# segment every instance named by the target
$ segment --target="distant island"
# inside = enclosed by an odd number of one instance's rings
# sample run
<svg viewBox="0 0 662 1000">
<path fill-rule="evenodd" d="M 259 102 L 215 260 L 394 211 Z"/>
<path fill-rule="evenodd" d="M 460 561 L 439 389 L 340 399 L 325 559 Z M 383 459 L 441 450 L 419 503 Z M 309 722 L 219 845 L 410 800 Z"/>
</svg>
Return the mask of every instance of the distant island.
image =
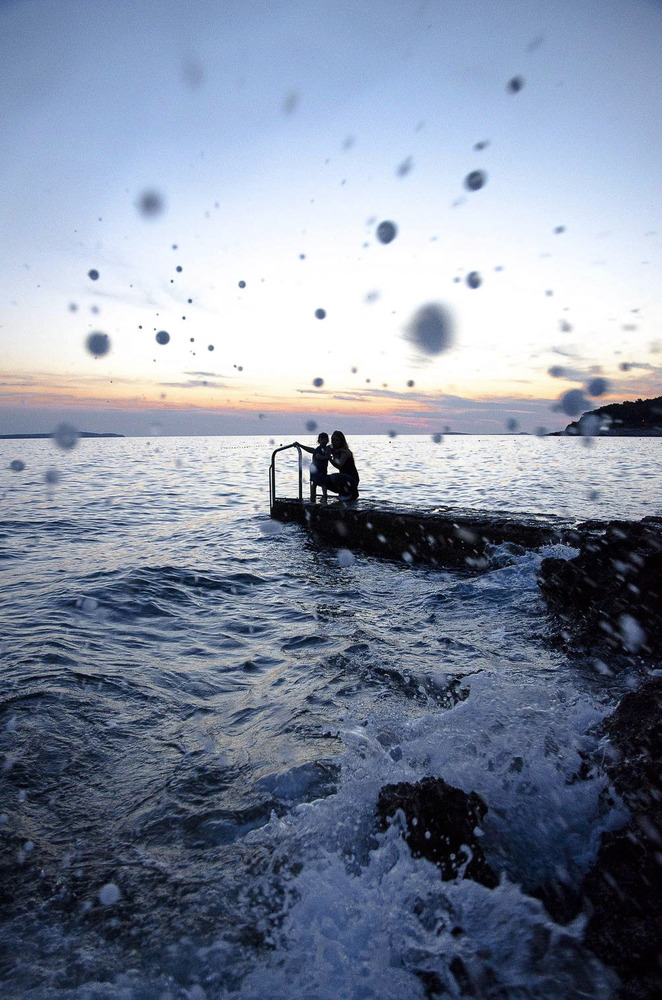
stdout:
<svg viewBox="0 0 662 1000">
<path fill-rule="evenodd" d="M 16 434 L 0 434 L 0 440 L 29 439 L 49 439 L 53 437 L 53 433 L 18 433 Z M 76 434 L 80 438 L 122 438 L 126 435 L 111 432 L 101 433 L 81 431 Z"/>
<path fill-rule="evenodd" d="M 552 432 L 556 435 L 569 435 L 586 433 L 602 436 L 662 436 L 662 396 L 650 399 L 630 401 L 611 404 L 583 413 L 579 419 L 568 424 L 564 431 Z"/>
</svg>

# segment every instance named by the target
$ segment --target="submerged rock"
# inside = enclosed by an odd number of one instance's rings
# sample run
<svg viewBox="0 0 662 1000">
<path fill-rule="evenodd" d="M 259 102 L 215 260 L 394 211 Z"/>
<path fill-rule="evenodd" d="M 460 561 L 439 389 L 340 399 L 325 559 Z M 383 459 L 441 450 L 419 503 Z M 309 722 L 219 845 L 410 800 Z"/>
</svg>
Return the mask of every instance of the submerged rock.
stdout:
<svg viewBox="0 0 662 1000">
<path fill-rule="evenodd" d="M 441 778 L 427 777 L 416 783 L 402 783 L 387 785 L 380 790 L 377 809 L 381 829 L 385 830 L 400 809 L 403 813 L 408 826 L 404 835 L 414 857 L 425 857 L 439 867 L 443 881 L 461 877 L 470 878 L 492 889 L 498 884 L 498 877 L 485 860 L 476 833 L 487 810 L 487 804 L 474 791 L 468 794 L 448 784 Z"/>
<path fill-rule="evenodd" d="M 548 606 L 571 631 L 571 643 L 592 648 L 606 647 L 614 652 L 653 657 L 662 657 L 662 519 L 650 517 L 640 522 L 608 522 L 601 533 L 595 533 L 590 522 L 580 527 L 580 554 L 572 560 L 550 558 L 543 560 L 538 582 Z"/>
</svg>

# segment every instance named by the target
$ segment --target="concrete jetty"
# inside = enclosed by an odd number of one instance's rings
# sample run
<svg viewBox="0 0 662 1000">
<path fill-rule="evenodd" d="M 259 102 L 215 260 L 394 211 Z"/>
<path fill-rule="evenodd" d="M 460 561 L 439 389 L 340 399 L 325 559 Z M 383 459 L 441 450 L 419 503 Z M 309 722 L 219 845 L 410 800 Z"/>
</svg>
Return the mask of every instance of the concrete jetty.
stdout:
<svg viewBox="0 0 662 1000">
<path fill-rule="evenodd" d="M 271 505 L 271 516 L 279 521 L 300 524 L 331 545 L 358 550 L 377 556 L 437 566 L 479 570 L 487 566 L 489 554 L 493 547 L 507 542 L 524 550 L 561 541 L 576 544 L 578 534 L 573 520 L 553 516 L 497 511 L 487 512 L 446 507 L 423 509 L 366 500 L 350 503 L 334 500 L 325 505 L 301 499 L 273 499 Z"/>
</svg>

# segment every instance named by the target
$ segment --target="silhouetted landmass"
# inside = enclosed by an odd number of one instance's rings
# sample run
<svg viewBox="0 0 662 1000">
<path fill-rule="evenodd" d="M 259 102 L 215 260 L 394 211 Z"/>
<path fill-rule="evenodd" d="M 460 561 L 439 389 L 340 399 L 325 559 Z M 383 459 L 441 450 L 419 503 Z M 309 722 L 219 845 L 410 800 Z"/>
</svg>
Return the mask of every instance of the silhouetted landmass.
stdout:
<svg viewBox="0 0 662 1000">
<path fill-rule="evenodd" d="M 555 434 L 573 434 L 585 432 L 602 436 L 662 436 L 662 396 L 650 399 L 630 401 L 610 404 L 582 414 L 579 420 L 571 422 L 564 430 Z M 595 423 L 595 428 L 591 428 L 591 423 Z"/>
<path fill-rule="evenodd" d="M 50 433 L 21 433 L 19 434 L 0 434 L 0 440 L 19 439 L 50 439 L 53 435 Z M 109 432 L 104 433 L 90 432 L 81 431 L 77 433 L 79 438 L 122 438 L 126 435 Z"/>
</svg>

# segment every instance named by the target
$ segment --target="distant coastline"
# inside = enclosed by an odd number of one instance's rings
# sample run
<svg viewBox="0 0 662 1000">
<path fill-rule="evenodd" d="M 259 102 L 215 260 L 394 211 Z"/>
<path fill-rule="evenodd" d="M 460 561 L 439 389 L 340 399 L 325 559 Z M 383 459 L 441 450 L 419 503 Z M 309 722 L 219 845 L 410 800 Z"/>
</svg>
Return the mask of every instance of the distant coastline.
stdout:
<svg viewBox="0 0 662 1000">
<path fill-rule="evenodd" d="M 0 440 L 33 439 L 49 439 L 53 437 L 52 433 L 17 433 L 15 434 L 0 434 Z M 80 438 L 122 438 L 126 436 L 124 434 L 108 432 L 102 433 L 81 431 L 76 435 Z"/>
<path fill-rule="evenodd" d="M 552 432 L 551 436 L 585 434 L 601 436 L 646 437 L 662 436 L 662 396 L 653 398 L 610 404 L 583 413 L 579 419 L 568 424 L 563 431 Z"/>
</svg>

